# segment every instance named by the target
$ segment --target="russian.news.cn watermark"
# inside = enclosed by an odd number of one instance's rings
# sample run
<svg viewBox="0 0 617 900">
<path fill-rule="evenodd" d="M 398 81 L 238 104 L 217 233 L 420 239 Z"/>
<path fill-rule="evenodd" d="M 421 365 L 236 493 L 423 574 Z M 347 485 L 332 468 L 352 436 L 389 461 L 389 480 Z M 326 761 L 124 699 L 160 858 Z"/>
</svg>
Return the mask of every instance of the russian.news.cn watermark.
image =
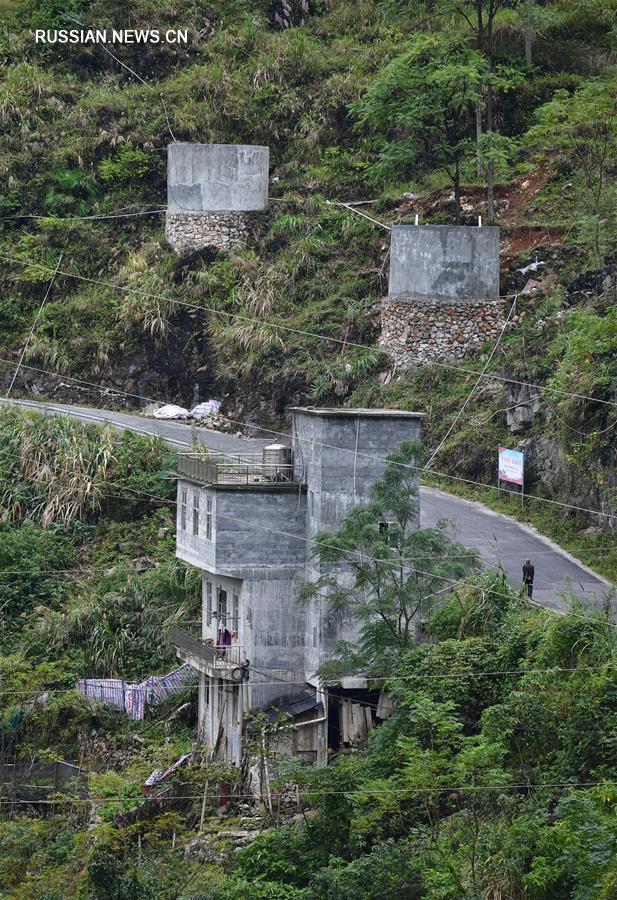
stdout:
<svg viewBox="0 0 617 900">
<path fill-rule="evenodd" d="M 157 29 L 87 29 L 34 29 L 35 43 L 40 44 L 79 44 L 83 45 L 94 44 L 189 44 L 189 29 L 171 29 L 164 31 Z"/>
</svg>

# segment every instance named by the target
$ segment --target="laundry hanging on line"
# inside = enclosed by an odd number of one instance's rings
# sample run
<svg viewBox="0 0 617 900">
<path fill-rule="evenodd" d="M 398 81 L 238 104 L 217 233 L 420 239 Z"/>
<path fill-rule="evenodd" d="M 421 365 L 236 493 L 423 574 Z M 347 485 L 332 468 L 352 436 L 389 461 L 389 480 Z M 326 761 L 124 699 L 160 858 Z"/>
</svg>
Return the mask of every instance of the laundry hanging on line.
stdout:
<svg viewBox="0 0 617 900">
<path fill-rule="evenodd" d="M 179 692 L 197 678 L 197 672 L 190 665 L 185 664 L 178 669 L 165 675 L 150 676 L 139 684 L 131 684 L 119 679 L 81 679 L 76 684 L 76 690 L 91 700 L 123 709 L 131 719 L 140 720 L 144 718 L 146 704 L 157 705 L 170 696 Z"/>
</svg>

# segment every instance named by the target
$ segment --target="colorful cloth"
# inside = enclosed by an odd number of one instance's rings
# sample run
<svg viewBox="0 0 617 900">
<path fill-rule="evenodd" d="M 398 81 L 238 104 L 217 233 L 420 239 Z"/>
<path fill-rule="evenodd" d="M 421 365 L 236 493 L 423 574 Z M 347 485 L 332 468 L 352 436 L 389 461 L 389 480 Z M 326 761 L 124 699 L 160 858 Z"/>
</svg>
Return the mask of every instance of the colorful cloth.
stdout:
<svg viewBox="0 0 617 900">
<path fill-rule="evenodd" d="M 76 683 L 76 690 L 88 698 L 104 704 L 123 709 L 131 719 L 140 720 L 144 718 L 146 704 L 158 705 L 169 696 L 178 693 L 188 684 L 195 680 L 197 673 L 190 665 L 185 664 L 178 669 L 165 675 L 150 677 L 136 685 L 117 679 L 82 679 Z"/>
</svg>

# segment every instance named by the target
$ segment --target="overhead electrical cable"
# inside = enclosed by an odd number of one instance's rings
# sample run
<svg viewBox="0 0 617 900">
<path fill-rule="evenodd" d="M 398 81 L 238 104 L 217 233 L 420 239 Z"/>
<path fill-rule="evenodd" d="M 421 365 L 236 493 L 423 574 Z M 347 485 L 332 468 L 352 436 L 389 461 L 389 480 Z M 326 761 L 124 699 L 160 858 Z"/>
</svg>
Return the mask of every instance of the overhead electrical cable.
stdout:
<svg viewBox="0 0 617 900">
<path fill-rule="evenodd" d="M 113 388 L 103 388 L 98 384 L 38 367 L 22 364 L 21 368 L 35 371 L 68 381 L 72 381 L 92 387 L 99 391 L 104 390 L 119 396 L 125 396 L 162 404 L 163 401 Z M 436 470 L 429 470 L 428 474 L 434 476 L 463 483 L 509 495 L 520 497 L 520 492 L 504 488 L 498 488 L 494 485 Z M 617 519 L 617 515 L 534 495 L 528 494 L 526 499 L 588 514 L 600 518 Z M 180 444 L 190 452 L 190 443 L 171 438 L 164 438 L 150 430 L 141 430 L 129 423 L 111 422 L 118 430 L 131 430 L 148 435 L 154 438 L 158 437 L 170 443 Z M 392 462 L 386 458 L 358 451 L 357 455 L 398 467 L 415 471 L 421 473 L 426 471 L 425 467 L 416 465 L 410 463 Z M 328 443 L 316 441 L 314 445 L 354 453 L 354 449 L 337 447 Z M 238 424 L 255 431 L 258 427 L 251 423 L 245 423 L 219 416 L 233 424 Z M 101 425 L 108 424 L 107 420 L 88 415 L 84 412 L 83 418 L 90 418 Z M 289 438 L 289 434 L 271 429 L 258 429 L 269 433 Z M 15 365 L 9 360 L 0 358 L 0 364 L 9 365 Z M 298 440 L 309 443 L 311 439 L 297 437 Z M 76 419 L 80 418 L 79 414 L 73 413 Z M 71 416 L 71 411 L 63 413 Z M 24 401 L 26 405 L 33 401 Z M 226 456 L 225 452 L 219 455 Z M 51 406 L 55 401 L 50 401 Z"/>
<path fill-rule="evenodd" d="M 60 270 L 58 274 L 68 278 L 109 288 L 114 290 L 158 300 L 195 310 L 207 312 L 235 320 L 316 339 L 322 341 L 374 352 L 375 347 L 286 325 L 282 323 L 271 323 L 259 318 L 231 312 L 217 308 L 120 285 L 71 272 Z M 544 391 L 586 401 L 617 407 L 616 401 L 585 395 L 545 385 L 539 385 L 526 381 L 522 381 L 488 372 L 481 372 L 461 366 L 431 360 L 430 365 L 457 371 L 462 373 L 510 384 L 522 385 Z M 51 273 L 53 269 L 43 263 L 29 262 L 0 253 L 0 259 L 23 267 L 38 268 Z"/>
</svg>

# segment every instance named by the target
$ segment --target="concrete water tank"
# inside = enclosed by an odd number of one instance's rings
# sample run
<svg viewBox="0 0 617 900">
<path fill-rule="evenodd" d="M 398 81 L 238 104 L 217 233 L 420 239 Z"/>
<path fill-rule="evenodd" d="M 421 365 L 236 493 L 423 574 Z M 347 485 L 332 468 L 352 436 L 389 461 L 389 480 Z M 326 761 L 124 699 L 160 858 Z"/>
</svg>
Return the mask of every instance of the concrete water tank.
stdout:
<svg viewBox="0 0 617 900">
<path fill-rule="evenodd" d="M 450 363 L 461 360 L 499 338 L 507 315 L 507 302 L 499 296 L 499 228 L 494 226 L 410 225 L 394 225 L 392 229 L 390 271 L 388 297 L 382 301 L 380 346 L 389 355 L 396 369 L 413 370 L 416 366 L 446 360 Z"/>
<path fill-rule="evenodd" d="M 491 300 L 499 298 L 499 228 L 495 226 L 484 227 L 437 225 L 394 225 L 392 229 L 389 286 L 388 297 L 393 298 L 455 303 L 464 300 Z"/>
</svg>

